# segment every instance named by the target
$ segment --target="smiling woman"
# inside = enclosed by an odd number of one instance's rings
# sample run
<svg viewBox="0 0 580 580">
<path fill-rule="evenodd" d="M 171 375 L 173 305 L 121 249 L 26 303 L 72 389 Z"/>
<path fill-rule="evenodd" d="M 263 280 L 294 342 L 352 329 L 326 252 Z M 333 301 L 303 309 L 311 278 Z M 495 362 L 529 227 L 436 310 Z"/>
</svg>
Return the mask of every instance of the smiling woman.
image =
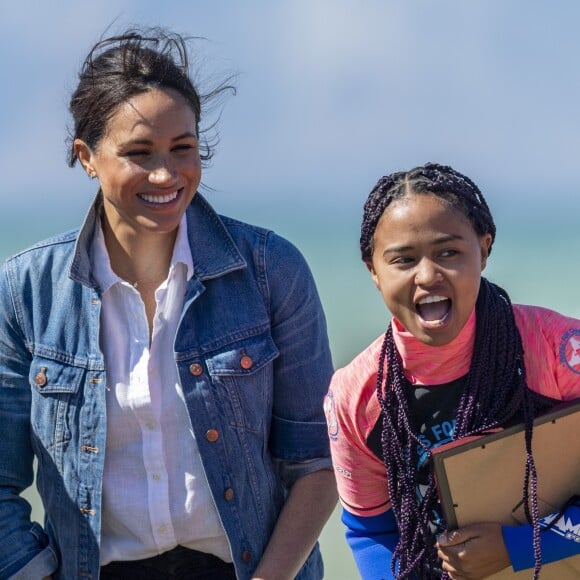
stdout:
<svg viewBox="0 0 580 580">
<path fill-rule="evenodd" d="M 197 119 L 189 103 L 173 89 L 151 89 L 134 97 L 120 105 L 107 122 L 108 128 L 94 150 L 81 138 L 74 139 L 75 153 L 88 175 L 99 178 L 103 203 L 102 228 L 112 270 L 122 278 L 138 287 L 146 309 L 150 334 L 153 330 L 153 319 L 156 309 L 154 294 L 160 283 L 166 278 L 179 224 L 194 196 L 201 181 L 201 166 L 196 129 Z"/>
<path fill-rule="evenodd" d="M 186 40 L 166 30 L 132 31 L 98 42 L 85 61 L 69 106 L 74 120 L 69 163 L 79 162 L 90 178 L 98 180 L 99 189 L 80 230 L 44 241 L 6 261 L 0 275 L 0 578 L 98 578 L 105 579 L 321 579 L 324 572 L 317 537 L 337 502 L 321 400 L 333 373 L 325 319 L 311 271 L 297 248 L 271 231 L 218 215 L 199 191 L 203 162 L 211 158 L 212 147 L 201 126 L 205 103 L 232 87 L 224 83 L 204 98 L 189 80 Z M 45 526 L 30 521 L 30 507 L 21 492 L 32 483 L 34 458 L 38 466 L 37 486 L 45 514 Z"/>
<path fill-rule="evenodd" d="M 196 129 L 197 120 L 188 102 L 178 93 L 172 90 L 153 89 L 135 96 L 120 106 L 108 121 L 109 128 L 94 151 L 80 137 L 74 140 L 75 153 L 87 173 L 99 179 L 103 196 L 105 235 L 106 240 L 112 235 L 123 238 L 126 245 L 137 236 L 146 237 L 151 233 L 169 235 L 168 244 L 172 246 L 179 221 L 193 198 L 201 181 L 201 166 Z"/>
</svg>

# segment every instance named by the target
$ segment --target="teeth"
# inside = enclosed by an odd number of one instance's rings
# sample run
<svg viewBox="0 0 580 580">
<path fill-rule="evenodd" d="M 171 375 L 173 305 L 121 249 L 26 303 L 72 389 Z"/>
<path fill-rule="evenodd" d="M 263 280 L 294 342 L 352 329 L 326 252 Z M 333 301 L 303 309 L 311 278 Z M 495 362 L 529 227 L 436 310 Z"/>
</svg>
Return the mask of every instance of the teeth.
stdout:
<svg viewBox="0 0 580 580">
<path fill-rule="evenodd" d="M 438 302 L 447 300 L 447 298 L 442 296 L 433 296 L 429 295 L 421 299 L 418 303 L 419 304 L 425 304 Z"/>
<path fill-rule="evenodd" d="M 158 195 L 154 195 L 140 194 L 139 197 L 144 200 L 150 203 L 159 203 L 157 204 L 167 203 L 174 200 L 178 194 L 178 190 L 169 194 L 164 195 L 160 196 Z"/>
</svg>

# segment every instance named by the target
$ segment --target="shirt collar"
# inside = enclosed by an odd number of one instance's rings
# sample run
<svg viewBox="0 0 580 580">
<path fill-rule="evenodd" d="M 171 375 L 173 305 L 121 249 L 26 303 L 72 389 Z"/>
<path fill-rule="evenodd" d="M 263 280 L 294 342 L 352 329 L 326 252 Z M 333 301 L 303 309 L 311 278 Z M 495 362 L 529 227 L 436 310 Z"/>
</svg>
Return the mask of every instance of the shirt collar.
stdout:
<svg viewBox="0 0 580 580">
<path fill-rule="evenodd" d="M 112 269 L 108 253 L 106 247 L 104 236 L 100 220 L 97 221 L 91 246 L 91 259 L 93 276 L 96 282 L 103 292 L 107 291 L 115 284 L 123 281 Z M 193 275 L 194 270 L 192 256 L 187 237 L 187 219 L 185 214 L 184 214 L 179 225 L 173 251 L 170 267 L 170 271 L 179 263 L 184 264 L 186 271 L 186 280 L 189 280 Z"/>
<path fill-rule="evenodd" d="M 105 292 L 116 283 L 122 281 L 113 271 L 111 267 L 109 258 L 104 239 L 102 228 L 99 221 L 94 230 L 94 235 L 91 246 L 91 258 L 93 275 L 100 288 Z"/>
<path fill-rule="evenodd" d="M 184 232 L 191 256 L 191 263 L 187 262 L 187 273 L 188 279 L 194 274 L 200 280 L 216 278 L 235 270 L 247 267 L 246 262 L 222 219 L 200 193 L 196 194 L 186 213 L 186 221 L 184 227 L 180 227 Z M 99 288 L 92 262 L 92 243 L 100 226 L 100 213 L 102 205 L 102 194 L 99 190 L 88 212 L 77 238 L 70 273 L 72 279 L 92 288 Z"/>
</svg>

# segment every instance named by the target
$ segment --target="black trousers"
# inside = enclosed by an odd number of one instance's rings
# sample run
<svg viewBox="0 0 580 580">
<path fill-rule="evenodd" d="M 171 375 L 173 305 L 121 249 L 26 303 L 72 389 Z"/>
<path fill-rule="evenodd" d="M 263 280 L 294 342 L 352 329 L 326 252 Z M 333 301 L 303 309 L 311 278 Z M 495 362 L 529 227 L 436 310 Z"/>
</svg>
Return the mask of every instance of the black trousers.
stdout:
<svg viewBox="0 0 580 580">
<path fill-rule="evenodd" d="M 172 550 L 148 559 L 133 561 L 115 561 L 101 568 L 100 575 L 101 580 L 165 580 L 169 579 L 182 580 L 237 580 L 233 564 L 227 563 L 213 555 L 189 549 L 182 546 L 178 546 Z"/>
</svg>

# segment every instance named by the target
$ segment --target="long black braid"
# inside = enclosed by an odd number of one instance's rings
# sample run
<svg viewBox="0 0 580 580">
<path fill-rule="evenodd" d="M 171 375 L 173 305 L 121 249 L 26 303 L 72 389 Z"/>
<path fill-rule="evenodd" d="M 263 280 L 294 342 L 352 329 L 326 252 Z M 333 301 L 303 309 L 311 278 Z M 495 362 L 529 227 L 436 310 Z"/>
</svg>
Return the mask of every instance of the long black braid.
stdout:
<svg viewBox="0 0 580 580">
<path fill-rule="evenodd" d="M 534 526 L 535 580 L 541 567 L 540 534 L 537 494 L 537 479 L 531 447 L 533 420 L 537 414 L 553 405 L 554 401 L 536 394 L 527 388 L 522 341 L 516 324 L 510 299 L 503 289 L 482 278 L 476 306 L 476 324 L 475 345 L 465 389 L 460 398 L 456 412 L 455 438 L 482 433 L 495 427 L 521 421 L 525 422 L 525 436 L 527 457 L 523 493 L 523 501 L 528 519 Z M 433 472 L 429 473 L 425 492 L 421 498 L 417 497 L 418 479 L 417 469 L 419 446 L 430 455 L 414 428 L 406 396 L 410 386 L 389 325 L 380 354 L 377 379 L 377 394 L 383 417 L 382 444 L 392 505 L 399 530 L 399 538 L 391 565 L 392 571 L 399 578 L 430 578 L 429 569 L 437 564 L 435 540 L 430 524 L 431 513 L 439 506 Z M 471 180 L 448 166 L 428 164 L 406 172 L 399 172 L 382 178 L 370 194 L 365 206 L 360 245 L 363 260 L 368 264 L 372 263 L 373 238 L 379 219 L 392 201 L 413 194 L 433 193 L 468 217 L 478 235 L 492 234 L 492 244 L 496 230 L 489 208 L 481 192 Z"/>
</svg>

